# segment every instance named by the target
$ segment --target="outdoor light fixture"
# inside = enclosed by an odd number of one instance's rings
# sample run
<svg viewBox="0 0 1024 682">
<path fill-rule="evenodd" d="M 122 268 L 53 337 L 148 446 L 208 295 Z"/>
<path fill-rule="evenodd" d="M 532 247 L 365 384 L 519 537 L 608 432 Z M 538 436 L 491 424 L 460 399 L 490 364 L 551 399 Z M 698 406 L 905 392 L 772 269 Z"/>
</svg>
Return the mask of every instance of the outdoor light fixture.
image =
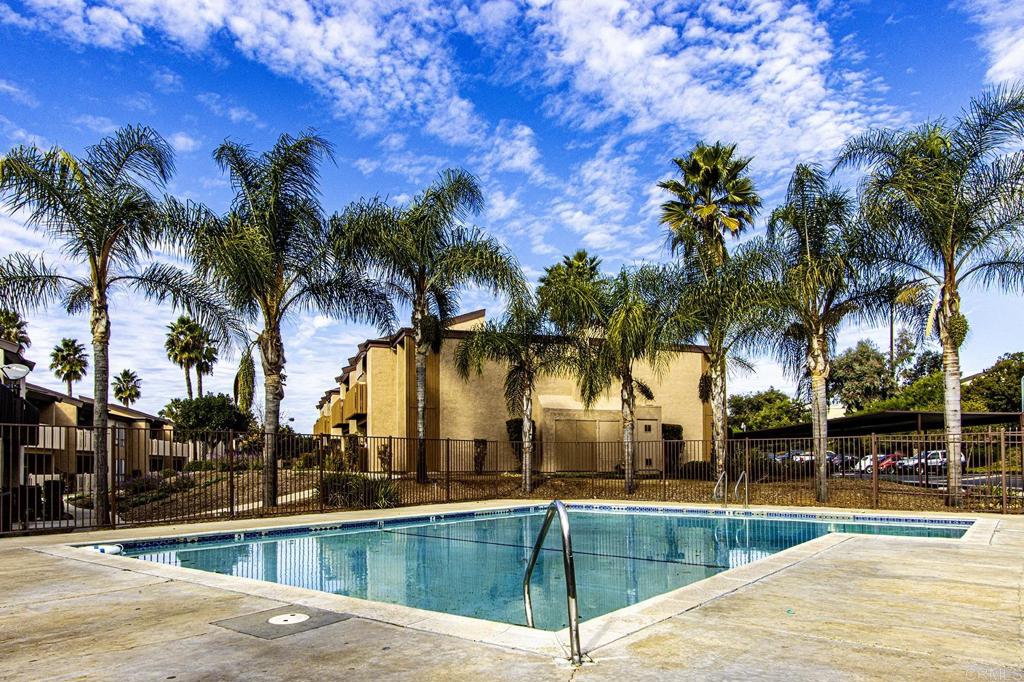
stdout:
<svg viewBox="0 0 1024 682">
<path fill-rule="evenodd" d="M 7 364 L 0 367 L 0 372 L 6 380 L 15 381 L 25 378 L 29 374 L 31 370 L 28 366 L 20 364 Z"/>
</svg>

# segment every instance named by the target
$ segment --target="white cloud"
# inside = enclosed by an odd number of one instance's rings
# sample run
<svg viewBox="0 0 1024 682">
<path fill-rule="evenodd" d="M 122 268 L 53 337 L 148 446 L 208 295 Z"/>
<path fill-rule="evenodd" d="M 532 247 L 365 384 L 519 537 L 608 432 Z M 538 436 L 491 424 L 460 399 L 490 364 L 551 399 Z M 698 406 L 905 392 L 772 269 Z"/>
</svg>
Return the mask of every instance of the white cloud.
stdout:
<svg viewBox="0 0 1024 682">
<path fill-rule="evenodd" d="M 77 116 L 71 120 L 73 124 L 80 127 L 102 135 L 107 135 L 117 130 L 117 124 L 112 120 L 106 116 L 90 115 L 83 115 Z"/>
<path fill-rule="evenodd" d="M 536 145 L 536 136 L 532 128 L 524 124 L 506 120 L 499 123 L 490 139 L 490 149 L 476 160 L 488 171 L 504 171 L 525 173 L 533 181 L 539 183 L 550 180 L 540 161 L 541 154 Z"/>
<path fill-rule="evenodd" d="M 167 138 L 168 143 L 179 153 L 187 153 L 197 150 L 201 145 L 200 141 L 183 132 L 176 132 Z"/>
<path fill-rule="evenodd" d="M 529 13 L 544 53 L 544 74 L 551 83 L 564 83 L 569 91 L 548 96 L 548 109 L 564 121 L 588 130 L 624 119 L 627 133 L 638 134 L 658 130 L 670 137 L 692 140 L 691 133 L 709 140 L 724 139 L 738 142 L 741 152 L 757 153 L 755 164 L 761 171 L 785 172 L 798 160 L 823 160 L 849 135 L 870 126 L 894 124 L 903 120 L 892 108 L 875 102 L 853 85 L 835 85 L 832 77 L 837 69 L 833 42 L 824 23 L 805 4 L 785 4 L 770 0 L 724 0 L 715 4 L 677 3 L 579 3 L 568 0 L 556 0 L 533 7 Z"/>
<path fill-rule="evenodd" d="M 265 123 L 255 113 L 243 106 L 234 103 L 227 98 L 217 93 L 208 92 L 197 95 L 196 99 L 215 115 L 229 120 L 233 123 L 246 123 L 254 125 L 259 128 L 265 127 Z"/>
<path fill-rule="evenodd" d="M 38 102 L 32 94 L 16 84 L 0 78 L 0 95 L 6 96 L 18 103 L 26 106 L 33 107 L 38 106 Z"/>
<path fill-rule="evenodd" d="M 183 88 L 183 82 L 181 76 L 167 67 L 161 66 L 154 70 L 150 77 L 155 89 L 164 93 L 172 93 L 181 91 Z"/>
<path fill-rule="evenodd" d="M 987 80 L 992 83 L 1024 79 L 1024 4 L 1017 2 L 1007 2 L 1003 0 L 963 0 L 963 6 L 982 30 L 979 41 L 988 58 Z"/>
<path fill-rule="evenodd" d="M 50 146 L 47 140 L 41 136 L 31 132 L 0 114 L 0 131 L 7 139 L 15 144 L 21 144 L 33 146 L 40 148 L 46 148 Z"/>
</svg>

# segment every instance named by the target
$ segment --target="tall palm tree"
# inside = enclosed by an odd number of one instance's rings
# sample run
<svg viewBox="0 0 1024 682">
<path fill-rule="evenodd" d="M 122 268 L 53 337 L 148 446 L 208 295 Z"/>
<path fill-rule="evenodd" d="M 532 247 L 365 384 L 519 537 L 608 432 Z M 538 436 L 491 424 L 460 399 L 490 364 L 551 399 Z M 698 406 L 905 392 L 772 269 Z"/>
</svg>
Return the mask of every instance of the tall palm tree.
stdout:
<svg viewBox="0 0 1024 682">
<path fill-rule="evenodd" d="M 165 342 L 165 349 L 169 360 L 184 370 L 187 399 L 194 398 L 191 376 L 191 369 L 201 361 L 204 344 L 204 332 L 201 326 L 189 317 L 182 315 L 168 326 Z"/>
<path fill-rule="evenodd" d="M 282 327 L 290 317 L 312 310 L 390 328 L 394 312 L 381 287 L 352 259 L 339 258 L 333 246 L 341 239 L 341 223 L 325 221 L 319 202 L 319 164 L 331 155 L 330 143 L 309 131 L 296 136 L 282 134 L 270 150 L 257 155 L 247 146 L 227 140 L 213 152 L 216 162 L 230 177 L 235 194 L 229 213 L 219 216 L 196 204 L 176 204 L 171 222 L 187 244 L 197 275 L 215 284 L 244 319 L 259 325 L 255 332 L 264 374 L 264 431 L 263 508 L 277 506 L 277 448 L 281 401 L 284 395 L 286 361 Z"/>
<path fill-rule="evenodd" d="M 827 383 L 838 330 L 844 322 L 857 317 L 873 321 L 884 305 L 883 280 L 875 267 L 862 259 L 861 233 L 853 222 L 853 203 L 845 192 L 829 184 L 823 171 L 817 166 L 798 165 L 790 179 L 784 205 L 774 210 L 769 221 L 768 238 L 777 260 L 778 281 L 773 302 L 779 330 L 775 345 L 780 359 L 792 374 L 808 381 L 811 400 L 812 430 L 817 476 L 816 492 L 819 503 L 828 501 L 827 466 Z"/>
<path fill-rule="evenodd" d="M 27 323 L 16 311 L 4 308 L 0 310 L 0 339 L 2 339 L 18 345 L 20 350 L 28 349 L 31 345 L 31 340 L 27 332 Z"/>
<path fill-rule="evenodd" d="M 157 301 L 167 300 L 216 326 L 226 336 L 225 313 L 204 283 L 165 263 L 142 264 L 161 237 L 161 204 L 155 196 L 173 172 L 172 148 L 153 129 L 138 126 L 122 128 L 77 156 L 56 146 L 48 151 L 19 145 L 0 160 L 0 196 L 7 211 L 26 215 L 26 224 L 60 243 L 65 258 L 84 266 L 85 276 L 75 277 L 48 265 L 45 260 L 16 252 L 0 261 L 0 305 L 37 308 L 59 300 L 70 314 L 89 310 L 94 360 L 94 426 L 99 433 L 106 431 L 109 383 L 110 297 L 118 288 L 127 288 Z M 95 438 L 96 478 L 96 519 L 101 526 L 110 523 L 108 492 L 110 465 L 106 437 Z"/>
<path fill-rule="evenodd" d="M 462 169 L 448 169 L 405 207 L 393 207 L 377 200 L 363 201 L 349 208 L 338 220 L 350 226 L 343 249 L 357 257 L 366 257 L 374 263 L 397 301 L 411 308 L 415 356 L 417 414 L 417 482 L 427 482 L 425 403 L 426 399 L 426 366 L 431 345 L 436 345 L 458 309 L 460 288 L 473 284 L 497 293 L 520 295 L 526 288 L 518 264 L 505 247 L 479 229 L 465 226 L 464 221 L 483 207 L 483 196 L 477 179 Z"/>
<path fill-rule="evenodd" d="M 113 384 L 113 391 L 115 399 L 121 402 L 125 407 L 129 407 L 133 404 L 138 401 L 141 396 L 141 381 L 135 372 L 126 368 L 114 377 Z"/>
<path fill-rule="evenodd" d="M 763 240 L 753 240 L 738 247 L 727 260 L 708 264 L 709 259 L 699 258 L 688 260 L 679 271 L 677 310 L 683 329 L 689 331 L 706 344 L 708 369 L 701 379 L 701 399 L 711 404 L 712 420 L 712 460 L 719 476 L 725 467 L 727 427 L 727 372 L 729 368 L 750 369 L 750 364 L 739 354 L 760 349 L 768 342 L 773 316 L 765 302 L 773 297 L 776 284 L 772 281 L 771 262 Z"/>
<path fill-rule="evenodd" d="M 1018 292 L 1024 287 L 1024 202 L 1020 201 L 1024 188 L 1024 84 L 993 89 L 974 100 L 953 122 L 933 121 L 909 130 L 874 130 L 849 140 L 840 151 L 837 167 L 866 167 L 868 172 L 860 187 L 862 212 L 873 229 L 877 256 L 897 271 L 928 285 L 934 295 L 928 327 L 937 326 L 943 357 L 946 446 L 952 462 L 961 451 L 960 348 L 970 327 L 961 309 L 961 289 L 967 285 L 990 286 Z M 960 505 L 962 498 L 959 466 L 948 466 L 948 504 Z"/>
<path fill-rule="evenodd" d="M 512 302 L 502 320 L 488 322 L 481 328 L 470 332 L 460 343 L 455 354 L 456 369 L 463 378 L 468 380 L 473 370 L 482 375 L 485 360 L 505 364 L 504 394 L 509 415 L 522 417 L 522 490 L 527 493 L 532 492 L 533 420 L 533 400 L 536 380 L 542 377 L 568 374 L 572 366 L 573 356 L 569 339 L 556 333 L 532 295 Z"/>
<path fill-rule="evenodd" d="M 623 434 L 623 466 L 626 492 L 631 495 L 635 488 L 635 414 L 637 393 L 649 400 L 654 398 L 652 389 L 634 375 L 639 365 L 647 365 L 657 372 L 663 369 L 668 358 L 667 351 L 679 335 L 672 303 L 678 296 L 671 286 L 674 280 L 666 269 L 653 266 L 623 269 L 615 276 L 602 278 L 584 252 L 547 269 L 539 290 L 542 309 L 552 311 L 552 318 L 563 320 L 562 332 L 574 338 L 578 352 L 574 369 L 582 402 L 588 407 L 616 383 L 620 391 Z"/>
<path fill-rule="evenodd" d="M 669 227 L 671 233 L 670 242 L 673 252 L 681 248 L 687 257 L 698 255 L 716 264 L 727 258 L 725 234 L 737 236 L 746 228 L 752 226 L 754 218 L 761 205 L 761 200 L 747 171 L 751 158 L 735 156 L 736 145 L 723 145 L 720 141 L 710 146 L 702 142 L 694 147 L 686 157 L 673 159 L 682 177 L 659 182 L 658 186 L 673 194 L 675 198 L 662 204 L 661 222 Z"/>
<path fill-rule="evenodd" d="M 75 339 L 64 338 L 52 349 L 50 368 L 58 379 L 67 384 L 67 396 L 73 396 L 73 384 L 83 378 L 87 372 L 88 366 L 88 360 L 85 347 Z"/>
<path fill-rule="evenodd" d="M 204 396 L 203 381 L 203 376 L 212 375 L 214 365 L 218 360 L 218 351 L 208 333 L 204 329 L 199 359 L 195 365 L 197 382 L 197 392 L 200 397 Z"/>
</svg>

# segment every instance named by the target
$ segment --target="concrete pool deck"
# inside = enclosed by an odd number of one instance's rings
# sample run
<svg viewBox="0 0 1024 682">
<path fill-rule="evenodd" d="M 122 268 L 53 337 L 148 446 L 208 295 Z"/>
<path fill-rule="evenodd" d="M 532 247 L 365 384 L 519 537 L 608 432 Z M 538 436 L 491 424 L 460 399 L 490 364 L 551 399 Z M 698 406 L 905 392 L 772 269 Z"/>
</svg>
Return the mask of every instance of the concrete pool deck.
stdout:
<svg viewBox="0 0 1024 682">
<path fill-rule="evenodd" d="M 778 679 L 1024 679 L 1024 518 L 981 514 L 964 515 L 983 521 L 962 540 L 843 535 L 827 536 L 687 587 L 682 599 L 674 592 L 659 602 L 642 604 L 581 624 L 581 636 L 593 662 L 575 671 L 561 657 L 556 637 L 534 630 L 537 646 L 517 645 L 501 636 L 515 627 L 461 619 L 425 612 L 403 624 L 387 606 L 356 600 L 279 585 L 210 574 L 198 578 L 122 557 L 83 556 L 62 545 L 204 532 L 524 505 L 521 499 L 415 508 L 248 520 L 0 539 L 0 679 L 315 679 L 387 677 L 414 679 Z M 351 612 L 354 618 L 270 640 L 225 629 L 212 623 L 291 605 Z"/>
</svg>

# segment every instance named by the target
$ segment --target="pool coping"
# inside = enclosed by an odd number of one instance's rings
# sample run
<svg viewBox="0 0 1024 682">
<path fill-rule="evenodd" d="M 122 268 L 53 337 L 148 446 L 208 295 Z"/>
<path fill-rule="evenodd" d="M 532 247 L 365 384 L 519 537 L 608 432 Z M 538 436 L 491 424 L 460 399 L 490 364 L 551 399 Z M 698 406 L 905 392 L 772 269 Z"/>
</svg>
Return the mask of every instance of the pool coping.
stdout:
<svg viewBox="0 0 1024 682">
<path fill-rule="evenodd" d="M 995 519 L 969 516 L 940 516 L 848 511 L 786 511 L 771 509 L 722 508 L 682 503 L 639 504 L 585 500 L 566 500 L 570 508 L 615 511 L 641 511 L 647 513 L 690 513 L 701 516 L 836 521 L 879 521 L 972 524 L 961 538 L 935 538 L 904 536 L 879 536 L 834 532 L 794 546 L 746 564 L 580 623 L 581 647 L 586 654 L 646 628 L 744 588 L 856 538 L 882 539 L 895 537 L 914 542 L 989 544 L 999 522 Z M 568 629 L 545 631 L 516 625 L 333 594 L 311 589 L 145 561 L 130 557 L 97 552 L 89 547 L 97 543 L 68 542 L 31 548 L 42 553 L 171 580 L 179 580 L 218 589 L 260 597 L 274 601 L 347 613 L 359 618 L 564 659 L 569 657 Z M 296 528 L 329 528 L 358 525 L 371 526 L 382 520 L 401 523 L 418 519 L 489 516 L 495 512 L 545 508 L 548 504 L 503 502 L 462 511 L 391 513 L 355 520 L 260 527 L 260 519 L 254 519 L 252 527 L 241 530 L 180 533 L 163 537 L 192 538 L 231 535 L 240 532 L 265 532 L 272 537 Z M 120 538 L 107 543 L 152 542 L 158 539 L 148 535 L 138 538 Z"/>
</svg>

